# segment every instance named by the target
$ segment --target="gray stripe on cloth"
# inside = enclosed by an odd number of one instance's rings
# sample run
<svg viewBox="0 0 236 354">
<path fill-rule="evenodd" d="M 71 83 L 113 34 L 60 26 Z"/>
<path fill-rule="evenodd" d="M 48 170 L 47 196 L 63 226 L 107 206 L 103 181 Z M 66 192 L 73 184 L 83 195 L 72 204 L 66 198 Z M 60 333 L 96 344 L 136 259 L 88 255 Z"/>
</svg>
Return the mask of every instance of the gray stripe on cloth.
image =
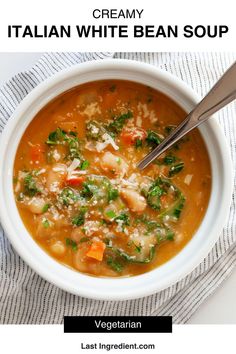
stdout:
<svg viewBox="0 0 236 354">
<path fill-rule="evenodd" d="M 152 316 L 163 315 L 172 315 L 175 323 L 186 323 L 191 316 L 206 298 L 228 277 L 236 263 L 236 211 L 235 188 L 228 221 L 217 243 L 201 264 L 182 280 L 170 287 L 154 295 L 140 299 L 120 302 L 98 301 L 82 298 L 63 291 L 44 280 L 26 265 L 22 259 L 15 253 L 0 227 L 0 324 L 19 324 L 23 323 L 36 324 L 54 324 L 62 323 L 64 315 L 148 315 Z M 114 57 L 147 62 L 174 74 L 189 84 L 198 93 L 203 96 L 231 63 L 236 59 L 236 53 L 116 53 Z M 0 133 L 4 128 L 6 123 L 20 102 L 31 90 L 48 77 L 65 68 L 89 60 L 111 58 L 113 53 L 45 53 L 31 70 L 16 75 L 0 88 Z M 236 104 L 232 103 L 218 113 L 218 119 L 230 145 L 234 167 L 236 163 Z"/>
</svg>

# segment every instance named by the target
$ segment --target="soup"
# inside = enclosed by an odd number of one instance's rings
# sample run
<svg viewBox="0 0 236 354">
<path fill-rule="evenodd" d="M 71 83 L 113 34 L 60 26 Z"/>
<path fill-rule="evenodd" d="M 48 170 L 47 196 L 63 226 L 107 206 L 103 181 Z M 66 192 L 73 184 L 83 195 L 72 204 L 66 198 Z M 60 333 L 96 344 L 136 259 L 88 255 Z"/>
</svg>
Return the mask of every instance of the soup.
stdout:
<svg viewBox="0 0 236 354">
<path fill-rule="evenodd" d="M 60 95 L 39 112 L 26 129 L 18 147 L 14 167 L 14 189 L 17 207 L 23 222 L 35 241 L 56 260 L 78 271 L 93 275 L 111 277 L 136 275 L 149 271 L 174 257 L 190 240 L 200 225 L 207 208 L 211 186 L 211 173 L 209 157 L 203 140 L 198 130 L 192 132 L 141 172 L 137 168 L 137 163 L 163 140 L 187 114 L 168 97 L 149 87 L 133 82 L 114 80 L 105 80 L 85 84 L 74 88 Z"/>
</svg>

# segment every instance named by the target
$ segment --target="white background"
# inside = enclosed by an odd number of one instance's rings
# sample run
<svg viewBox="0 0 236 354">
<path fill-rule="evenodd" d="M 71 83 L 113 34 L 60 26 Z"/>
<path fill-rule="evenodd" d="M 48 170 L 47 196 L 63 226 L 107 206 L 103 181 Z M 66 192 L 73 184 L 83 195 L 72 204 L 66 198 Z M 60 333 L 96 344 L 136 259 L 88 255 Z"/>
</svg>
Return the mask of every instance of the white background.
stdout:
<svg viewBox="0 0 236 354">
<path fill-rule="evenodd" d="M 232 323 L 236 324 L 236 309 L 235 305 L 236 293 L 236 271 L 235 269 L 233 275 L 223 283 L 221 287 L 208 299 L 205 302 L 190 320 L 189 323 L 197 324 L 201 324 Z M 0 53 L 0 85 L 5 81 L 20 71 L 25 70 L 30 68 L 34 63 L 43 53 Z"/>
</svg>

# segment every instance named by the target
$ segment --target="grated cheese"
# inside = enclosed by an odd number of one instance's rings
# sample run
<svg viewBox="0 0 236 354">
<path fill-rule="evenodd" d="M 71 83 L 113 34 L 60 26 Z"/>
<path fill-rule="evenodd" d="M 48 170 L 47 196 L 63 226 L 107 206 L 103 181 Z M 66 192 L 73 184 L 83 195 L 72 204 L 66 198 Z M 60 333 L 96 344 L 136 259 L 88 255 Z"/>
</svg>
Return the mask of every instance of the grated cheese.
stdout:
<svg viewBox="0 0 236 354">
<path fill-rule="evenodd" d="M 46 169 L 42 168 L 44 169 L 40 169 L 39 172 L 38 170 L 36 174 L 37 176 L 45 173 L 46 171 Z"/>
<path fill-rule="evenodd" d="M 58 189 L 59 184 L 60 183 L 56 181 L 52 183 L 51 184 L 49 188 L 50 192 L 56 192 L 54 193 L 59 192 L 59 187 Z"/>
<path fill-rule="evenodd" d="M 140 113 L 142 113 L 144 118 L 149 118 L 150 122 L 153 123 L 157 122 L 158 119 L 155 114 L 154 110 L 152 110 L 150 111 L 147 106 L 147 104 L 145 104 L 139 103 L 138 105 L 138 109 Z"/>
<path fill-rule="evenodd" d="M 191 174 L 187 174 L 185 177 L 184 182 L 185 184 L 190 185 L 190 184 L 192 180 L 193 175 Z"/>
<path fill-rule="evenodd" d="M 95 144 L 94 146 L 93 142 L 88 141 L 87 143 L 86 141 L 85 148 L 90 151 L 95 151 L 96 149 Z"/>
<path fill-rule="evenodd" d="M 55 161 L 59 161 L 61 157 L 60 153 L 55 149 L 53 152 L 52 156 Z"/>
<path fill-rule="evenodd" d="M 139 127 L 143 126 L 142 125 L 142 120 L 141 116 L 137 116 L 136 121 L 136 125 Z"/>
<path fill-rule="evenodd" d="M 69 174 L 71 173 L 79 167 L 81 162 L 79 159 L 75 158 L 72 162 L 70 166 L 66 168 L 68 169 L 67 170 L 68 174 Z"/>
<path fill-rule="evenodd" d="M 27 173 L 22 171 L 19 171 L 18 174 L 18 178 L 19 180 L 23 180 L 27 175 Z"/>
<path fill-rule="evenodd" d="M 100 152 L 105 149 L 108 145 L 111 145 L 114 149 L 115 150 L 119 150 L 119 148 L 116 144 L 114 140 L 109 134 L 105 133 L 102 136 L 103 142 L 99 142 L 96 144 L 96 148 L 98 152 Z"/>
<path fill-rule="evenodd" d="M 101 111 L 100 107 L 99 107 L 97 102 L 93 102 L 93 103 L 88 104 L 85 109 L 85 110 L 81 113 L 86 115 L 90 118 L 96 114 L 96 113 L 100 114 L 101 112 Z"/>
</svg>

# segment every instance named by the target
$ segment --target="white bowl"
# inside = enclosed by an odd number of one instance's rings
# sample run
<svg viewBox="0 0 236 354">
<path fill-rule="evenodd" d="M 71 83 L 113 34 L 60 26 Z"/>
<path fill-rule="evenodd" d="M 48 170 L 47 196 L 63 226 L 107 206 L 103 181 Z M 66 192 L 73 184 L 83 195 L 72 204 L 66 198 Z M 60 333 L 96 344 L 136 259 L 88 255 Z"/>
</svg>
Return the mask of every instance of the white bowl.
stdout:
<svg viewBox="0 0 236 354">
<path fill-rule="evenodd" d="M 206 144 L 210 158 L 212 173 L 212 189 L 208 208 L 205 216 L 197 232 L 183 250 L 168 262 L 145 274 L 127 278 L 98 278 L 83 274 L 70 269 L 57 262 L 41 249 L 29 234 L 22 222 L 15 203 L 12 183 L 13 175 L 13 167 L 16 151 L 20 140 L 26 128 L 37 112 L 56 96 L 73 87 L 91 81 L 106 79 L 122 79 L 139 82 L 150 86 L 168 95 L 182 107 L 185 111 L 189 111 L 195 106 L 199 99 L 191 89 L 176 77 L 147 64 L 123 60 L 104 60 L 85 63 L 74 66 L 57 74 L 43 82 L 28 95 L 21 103 L 9 121 L 1 137 L 0 146 L 0 216 L 1 222 L 14 248 L 25 261 L 39 274 L 48 281 L 69 292 L 89 298 L 107 300 L 121 300 L 137 298 L 152 294 L 170 286 L 181 279 L 193 270 L 211 250 L 218 238 L 226 221 L 231 201 L 233 181 L 232 166 L 228 147 L 220 128 L 213 117 L 199 128 Z"/>
</svg>

